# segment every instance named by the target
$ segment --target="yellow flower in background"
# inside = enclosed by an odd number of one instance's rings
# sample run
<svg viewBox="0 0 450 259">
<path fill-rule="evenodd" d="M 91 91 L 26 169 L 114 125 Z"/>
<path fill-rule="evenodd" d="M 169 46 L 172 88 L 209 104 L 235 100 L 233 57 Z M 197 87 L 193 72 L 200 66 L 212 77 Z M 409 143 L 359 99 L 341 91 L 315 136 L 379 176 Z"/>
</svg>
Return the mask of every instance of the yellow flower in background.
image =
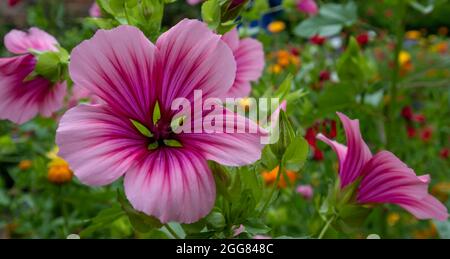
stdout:
<svg viewBox="0 0 450 259">
<path fill-rule="evenodd" d="M 20 170 L 25 171 L 31 168 L 32 166 L 32 161 L 30 160 L 23 160 L 19 162 L 18 166 Z"/>
<path fill-rule="evenodd" d="M 402 50 L 399 55 L 399 60 L 398 60 L 400 65 L 402 66 L 406 64 L 411 62 L 411 55 L 406 51 L 404 51 Z"/>
<path fill-rule="evenodd" d="M 263 172 L 262 174 L 264 181 L 267 185 L 272 185 L 275 183 L 279 170 L 279 166 L 278 166 L 269 172 Z M 288 179 L 290 185 L 294 184 L 295 180 L 297 179 L 297 175 L 298 174 L 293 171 L 287 170 L 285 172 Z M 287 186 L 286 178 L 284 174 L 283 173 L 280 177 L 279 183 L 278 184 L 278 188 L 286 188 Z"/>
<path fill-rule="evenodd" d="M 57 147 L 53 148 L 48 154 L 47 152 L 47 157 L 52 160 L 48 163 L 48 171 L 47 178 L 51 183 L 58 184 L 63 184 L 71 181 L 73 177 L 73 173 L 70 169 L 68 163 L 63 159 L 57 155 L 58 151 Z"/>
<path fill-rule="evenodd" d="M 392 227 L 393 226 L 397 224 L 397 223 L 400 219 L 400 214 L 395 212 L 390 212 L 392 213 L 389 213 L 387 217 L 387 221 L 388 225 Z"/>
<path fill-rule="evenodd" d="M 405 33 L 405 38 L 411 40 L 417 40 L 421 38 L 422 34 L 420 31 L 414 30 L 410 30 Z"/>
<path fill-rule="evenodd" d="M 413 70 L 413 66 L 411 57 L 410 53 L 407 52 L 402 50 L 399 54 L 398 63 L 399 61 L 400 67 L 400 74 L 403 75 L 404 75 Z"/>
<path fill-rule="evenodd" d="M 431 190 L 432 195 L 444 202 L 448 200 L 450 192 L 450 182 L 440 182 L 433 186 Z"/>
<path fill-rule="evenodd" d="M 280 21 L 274 21 L 269 24 L 268 27 L 269 32 L 274 33 L 278 33 L 284 31 L 286 26 L 284 22 Z"/>
<path fill-rule="evenodd" d="M 274 74 L 279 74 L 281 73 L 283 69 L 280 65 L 276 64 L 274 65 L 273 65 L 269 67 L 269 71 Z"/>
</svg>

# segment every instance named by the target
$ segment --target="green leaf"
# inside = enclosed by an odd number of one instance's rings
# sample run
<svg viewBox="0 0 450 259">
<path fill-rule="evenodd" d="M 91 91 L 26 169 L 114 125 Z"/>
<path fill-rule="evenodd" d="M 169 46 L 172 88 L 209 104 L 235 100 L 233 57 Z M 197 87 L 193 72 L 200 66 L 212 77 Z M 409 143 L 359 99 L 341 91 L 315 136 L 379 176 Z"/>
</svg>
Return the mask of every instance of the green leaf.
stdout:
<svg viewBox="0 0 450 259">
<path fill-rule="evenodd" d="M 333 36 L 339 33 L 345 27 L 352 26 L 357 20 L 357 8 L 354 2 L 350 2 L 346 4 L 337 4 L 331 3 L 322 5 L 319 11 L 319 14 L 307 19 L 302 22 L 295 28 L 294 33 L 298 36 L 306 38 L 309 38 L 315 35 L 319 35 L 325 37 Z"/>
<path fill-rule="evenodd" d="M 164 139 L 163 141 L 166 146 L 173 147 L 183 147 L 183 146 L 178 140 L 172 139 Z"/>
<path fill-rule="evenodd" d="M 135 210 L 128 201 L 125 196 L 122 192 L 118 190 L 118 200 L 123 210 L 128 217 L 134 229 L 142 233 L 146 233 L 156 228 L 160 228 L 164 225 L 156 218 Z"/>
<path fill-rule="evenodd" d="M 283 100 L 290 92 L 292 87 L 293 80 L 293 76 L 292 74 L 288 74 L 285 79 L 279 87 L 275 92 L 274 95 L 279 98 Z"/>
<path fill-rule="evenodd" d="M 153 137 L 153 135 L 149 129 L 145 126 L 139 122 L 135 120 L 131 119 L 130 120 L 136 129 L 143 135 L 147 137 Z"/>
<path fill-rule="evenodd" d="M 153 114 L 153 124 L 156 125 L 158 121 L 159 121 L 161 117 L 161 113 L 160 109 L 159 102 L 157 101 L 154 107 Z"/>
<path fill-rule="evenodd" d="M 215 29 L 220 25 L 221 21 L 221 9 L 220 5 L 219 0 L 208 0 L 202 4 L 201 11 L 203 21 L 207 23 L 209 28 L 214 30 Z"/>
<path fill-rule="evenodd" d="M 297 135 L 292 141 L 287 148 L 283 156 L 283 159 L 286 166 L 292 168 L 289 166 L 294 166 L 296 171 L 297 170 L 304 165 L 304 164 L 307 159 L 309 148 L 309 146 L 307 142 L 302 135 L 298 134 Z"/>
<path fill-rule="evenodd" d="M 112 224 L 115 221 L 124 216 L 125 216 L 125 213 L 119 205 L 116 204 L 111 207 L 103 210 L 99 212 L 97 216 L 91 219 L 91 224 L 86 228 L 81 231 L 80 234 L 81 237 L 85 237 L 90 235 L 95 231 L 99 229 L 105 228 Z"/>
<path fill-rule="evenodd" d="M 245 231 L 253 235 L 261 234 L 265 234 L 269 232 L 271 229 L 271 228 L 264 224 L 263 220 L 259 218 L 250 218 L 244 223 Z"/>
</svg>

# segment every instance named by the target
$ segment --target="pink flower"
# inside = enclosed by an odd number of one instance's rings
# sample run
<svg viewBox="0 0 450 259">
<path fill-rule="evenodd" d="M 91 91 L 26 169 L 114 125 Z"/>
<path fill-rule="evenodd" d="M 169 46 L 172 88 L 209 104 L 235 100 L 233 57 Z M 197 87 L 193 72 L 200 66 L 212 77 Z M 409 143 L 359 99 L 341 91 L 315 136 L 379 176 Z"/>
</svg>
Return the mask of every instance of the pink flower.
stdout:
<svg viewBox="0 0 450 259">
<path fill-rule="evenodd" d="M 301 196 L 303 198 L 307 200 L 310 200 L 313 196 L 313 189 L 311 185 L 299 185 L 296 190 Z"/>
<path fill-rule="evenodd" d="M 337 154 L 339 162 L 339 174 L 341 189 L 360 179 L 356 200 L 359 204 L 389 203 L 399 205 L 419 219 L 428 219 L 447 220 L 448 216 L 447 208 L 440 202 L 427 192 L 430 179 L 429 175 L 417 176 L 414 171 L 401 161 L 394 155 L 387 151 L 382 151 L 373 156 L 361 135 L 358 120 L 351 120 L 342 113 L 338 113 L 345 130 L 348 146 L 343 145 L 331 140 L 320 134 L 316 137 L 331 146 Z"/>
<path fill-rule="evenodd" d="M 252 163 L 259 159 L 261 154 L 260 133 L 185 133 L 175 134 L 170 126 L 175 112 L 170 109 L 174 99 L 183 97 L 193 103 L 195 90 L 202 90 L 203 99 L 224 96 L 232 86 L 236 76 L 236 63 L 229 47 L 201 21 L 185 19 L 161 35 L 155 44 L 151 43 L 138 28 L 124 25 L 111 30 L 100 30 L 89 40 L 83 42 L 72 51 L 69 70 L 75 84 L 82 86 L 101 98 L 104 104 L 90 105 L 80 105 L 68 111 L 62 118 L 57 132 L 56 141 L 60 149 L 60 154 L 69 164 L 80 181 L 91 186 L 108 185 L 124 175 L 125 194 L 135 209 L 156 217 L 164 223 L 171 221 L 187 223 L 195 222 L 209 213 L 214 204 L 216 191 L 213 175 L 207 165 L 207 160 L 212 160 L 227 166 L 240 166 Z M 217 112 L 224 113 L 228 120 L 236 121 L 234 128 L 245 128 L 254 123 L 234 113 L 216 107 Z M 150 134 L 145 135 L 134 126 L 131 120 L 136 121 L 147 128 Z M 152 119 L 157 103 L 161 116 L 156 124 Z M 166 141 L 178 141 L 180 146 L 169 146 Z"/>
<path fill-rule="evenodd" d="M 305 13 L 309 15 L 316 15 L 318 11 L 318 7 L 315 1 L 313 0 L 298 0 L 297 3 L 297 7 L 298 11 Z"/>
<path fill-rule="evenodd" d="M 187 0 L 187 3 L 190 5 L 196 5 L 204 1 L 202 0 Z"/>
<path fill-rule="evenodd" d="M 72 94 L 70 97 L 68 106 L 71 108 L 75 106 L 81 101 L 86 101 L 90 103 L 91 104 L 97 104 L 102 103 L 101 99 L 97 96 L 95 95 L 87 89 L 83 87 L 74 85 L 72 89 Z"/>
<path fill-rule="evenodd" d="M 29 51 L 31 49 L 39 51 L 58 51 L 57 47 L 58 43 L 55 38 L 43 31 L 37 28 L 31 28 L 28 33 L 23 31 L 13 30 L 6 35 L 4 39 L 4 44 L 8 51 L 19 56 L 4 58 L 0 58 L 0 119 L 7 119 L 19 124 L 25 123 L 37 115 L 38 113 L 45 117 L 49 117 L 62 106 L 63 101 L 66 91 L 66 85 L 63 83 L 53 83 L 43 77 L 37 76 L 30 80 L 25 80 L 30 73 L 34 70 L 37 60 Z"/>
<path fill-rule="evenodd" d="M 248 38 L 240 40 L 237 29 L 234 29 L 222 36 L 222 40 L 230 47 L 236 60 L 237 68 L 235 81 L 225 97 L 245 97 L 249 95 L 251 91 L 251 81 L 256 81 L 261 77 L 265 64 L 263 47 L 260 42 L 252 38 Z"/>
<path fill-rule="evenodd" d="M 98 18 L 96 17 L 101 17 L 101 10 L 97 3 L 98 2 L 94 2 L 91 6 L 89 10 L 89 15 L 92 17 Z"/>
</svg>

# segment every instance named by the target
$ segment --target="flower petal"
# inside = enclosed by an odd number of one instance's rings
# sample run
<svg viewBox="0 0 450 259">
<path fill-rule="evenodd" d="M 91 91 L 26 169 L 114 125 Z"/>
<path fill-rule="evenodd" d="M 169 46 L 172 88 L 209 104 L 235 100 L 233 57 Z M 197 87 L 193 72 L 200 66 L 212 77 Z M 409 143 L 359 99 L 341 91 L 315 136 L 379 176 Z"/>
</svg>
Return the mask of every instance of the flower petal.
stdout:
<svg viewBox="0 0 450 259">
<path fill-rule="evenodd" d="M 444 205 L 443 205 L 433 197 L 429 195 L 427 191 L 429 182 L 429 176 L 424 176 L 418 177 L 415 172 L 391 153 L 387 151 L 383 151 L 373 156 L 367 163 L 363 170 L 361 182 L 358 191 L 357 199 L 359 203 L 390 203 L 399 205 L 420 219 L 433 218 L 441 220 L 446 219 L 448 213 Z"/>
<path fill-rule="evenodd" d="M 148 154 L 145 137 L 139 134 L 128 119 L 115 115 L 108 107 L 100 105 L 79 105 L 65 113 L 60 122 L 56 136 L 56 142 L 59 147 L 59 155 L 66 160 L 80 181 L 88 185 L 97 186 L 109 184 L 124 174 L 137 159 Z"/>
<path fill-rule="evenodd" d="M 71 76 L 75 84 L 84 87 L 94 94 L 97 95 L 111 106 L 116 113 L 122 114 L 129 118 L 138 120 L 144 123 L 150 120 L 156 96 L 156 85 L 157 81 L 154 76 L 158 73 L 155 69 L 157 51 L 155 47 L 145 36 L 140 30 L 134 27 L 123 25 L 111 30 L 98 30 L 94 36 L 89 40 L 84 41 L 73 50 L 71 56 L 71 62 L 69 68 Z"/>
<path fill-rule="evenodd" d="M 156 217 L 163 223 L 173 221 L 185 223 L 192 223 L 207 215 L 211 210 L 215 201 L 215 185 L 213 177 L 206 163 L 206 160 L 197 152 L 183 149 L 173 148 L 163 148 L 158 150 L 150 155 L 140 163 L 133 167 L 126 173 L 124 182 L 126 195 L 135 209 Z"/>
<path fill-rule="evenodd" d="M 372 155 L 367 145 L 362 138 L 359 126 L 359 120 L 350 120 L 347 116 L 339 112 L 337 113 L 343 124 L 346 135 L 347 143 L 347 154 L 344 161 L 340 166 L 339 173 L 341 181 L 341 187 L 343 188 L 354 181 L 360 176 L 362 168 L 365 164 L 372 156 Z"/>
<path fill-rule="evenodd" d="M 266 136 L 267 132 L 261 128 L 254 122 L 240 115 L 231 112 L 222 108 L 223 109 L 216 109 L 211 113 L 207 115 L 212 117 L 213 113 L 220 113 L 224 114 L 223 119 L 223 124 L 216 124 L 213 133 L 181 133 L 180 138 L 185 146 L 193 148 L 200 151 L 208 160 L 212 160 L 221 164 L 229 166 L 243 166 L 254 162 L 260 159 L 262 150 L 264 146 L 261 142 L 261 137 Z M 250 131 L 250 129 L 255 129 L 255 131 Z M 214 129 L 208 129 L 212 132 Z"/>
<path fill-rule="evenodd" d="M 183 97 L 191 101 L 194 99 L 194 90 L 203 90 L 202 94 L 203 98 L 213 97 L 220 98 L 230 89 L 234 81 L 236 73 L 236 63 L 229 47 L 221 40 L 220 36 L 214 33 L 203 23 L 197 20 L 191 20 L 185 19 L 160 36 L 156 44 L 161 54 L 163 71 L 161 81 L 161 86 L 160 103 L 163 109 L 169 110 L 173 100 L 176 98 Z"/>
<path fill-rule="evenodd" d="M 263 47 L 261 43 L 255 39 L 247 38 L 240 41 L 237 29 L 233 29 L 222 37 L 222 40 L 232 49 L 236 62 L 237 69 L 236 72 L 236 77 L 233 85 L 227 94 L 227 97 L 243 97 L 248 96 L 251 90 L 250 81 L 256 81 L 261 77 L 265 64 Z"/>
<path fill-rule="evenodd" d="M 8 119 L 18 124 L 25 123 L 34 117 L 39 113 L 45 117 L 49 117 L 62 106 L 66 90 L 66 84 L 62 83 L 54 84 L 40 76 L 28 81 L 23 81 L 34 69 L 36 62 L 35 58 L 31 55 L 23 55 L 18 57 L 8 58 L 0 58 L 0 119 Z"/>
<path fill-rule="evenodd" d="M 319 133 L 316 138 L 320 140 L 330 146 L 337 155 L 338 157 L 340 168 L 343 165 L 347 154 L 347 146 L 332 140 L 323 135 L 324 134 Z"/>
<path fill-rule="evenodd" d="M 54 37 L 44 31 L 34 27 L 29 29 L 28 33 L 23 31 L 15 30 L 10 31 L 9 33 L 5 35 L 4 42 L 5 46 L 9 52 L 16 54 L 22 54 L 29 53 L 29 50 L 32 49 L 40 51 L 57 51 L 58 42 Z"/>
</svg>

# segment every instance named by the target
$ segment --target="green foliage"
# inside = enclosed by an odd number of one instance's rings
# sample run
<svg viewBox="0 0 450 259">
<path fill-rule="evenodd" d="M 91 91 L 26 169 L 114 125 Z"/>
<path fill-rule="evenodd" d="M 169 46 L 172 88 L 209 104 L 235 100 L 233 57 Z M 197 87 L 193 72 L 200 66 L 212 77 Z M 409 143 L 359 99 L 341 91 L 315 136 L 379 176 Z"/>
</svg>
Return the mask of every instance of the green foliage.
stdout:
<svg viewBox="0 0 450 259">
<path fill-rule="evenodd" d="M 354 2 L 351 1 L 346 4 L 325 4 L 320 7 L 319 14 L 307 19 L 302 22 L 295 28 L 294 33 L 298 36 L 306 38 L 309 38 L 315 35 L 326 36 L 330 36 L 335 35 L 341 32 L 344 27 L 352 26 L 357 20 L 357 8 Z"/>
</svg>

